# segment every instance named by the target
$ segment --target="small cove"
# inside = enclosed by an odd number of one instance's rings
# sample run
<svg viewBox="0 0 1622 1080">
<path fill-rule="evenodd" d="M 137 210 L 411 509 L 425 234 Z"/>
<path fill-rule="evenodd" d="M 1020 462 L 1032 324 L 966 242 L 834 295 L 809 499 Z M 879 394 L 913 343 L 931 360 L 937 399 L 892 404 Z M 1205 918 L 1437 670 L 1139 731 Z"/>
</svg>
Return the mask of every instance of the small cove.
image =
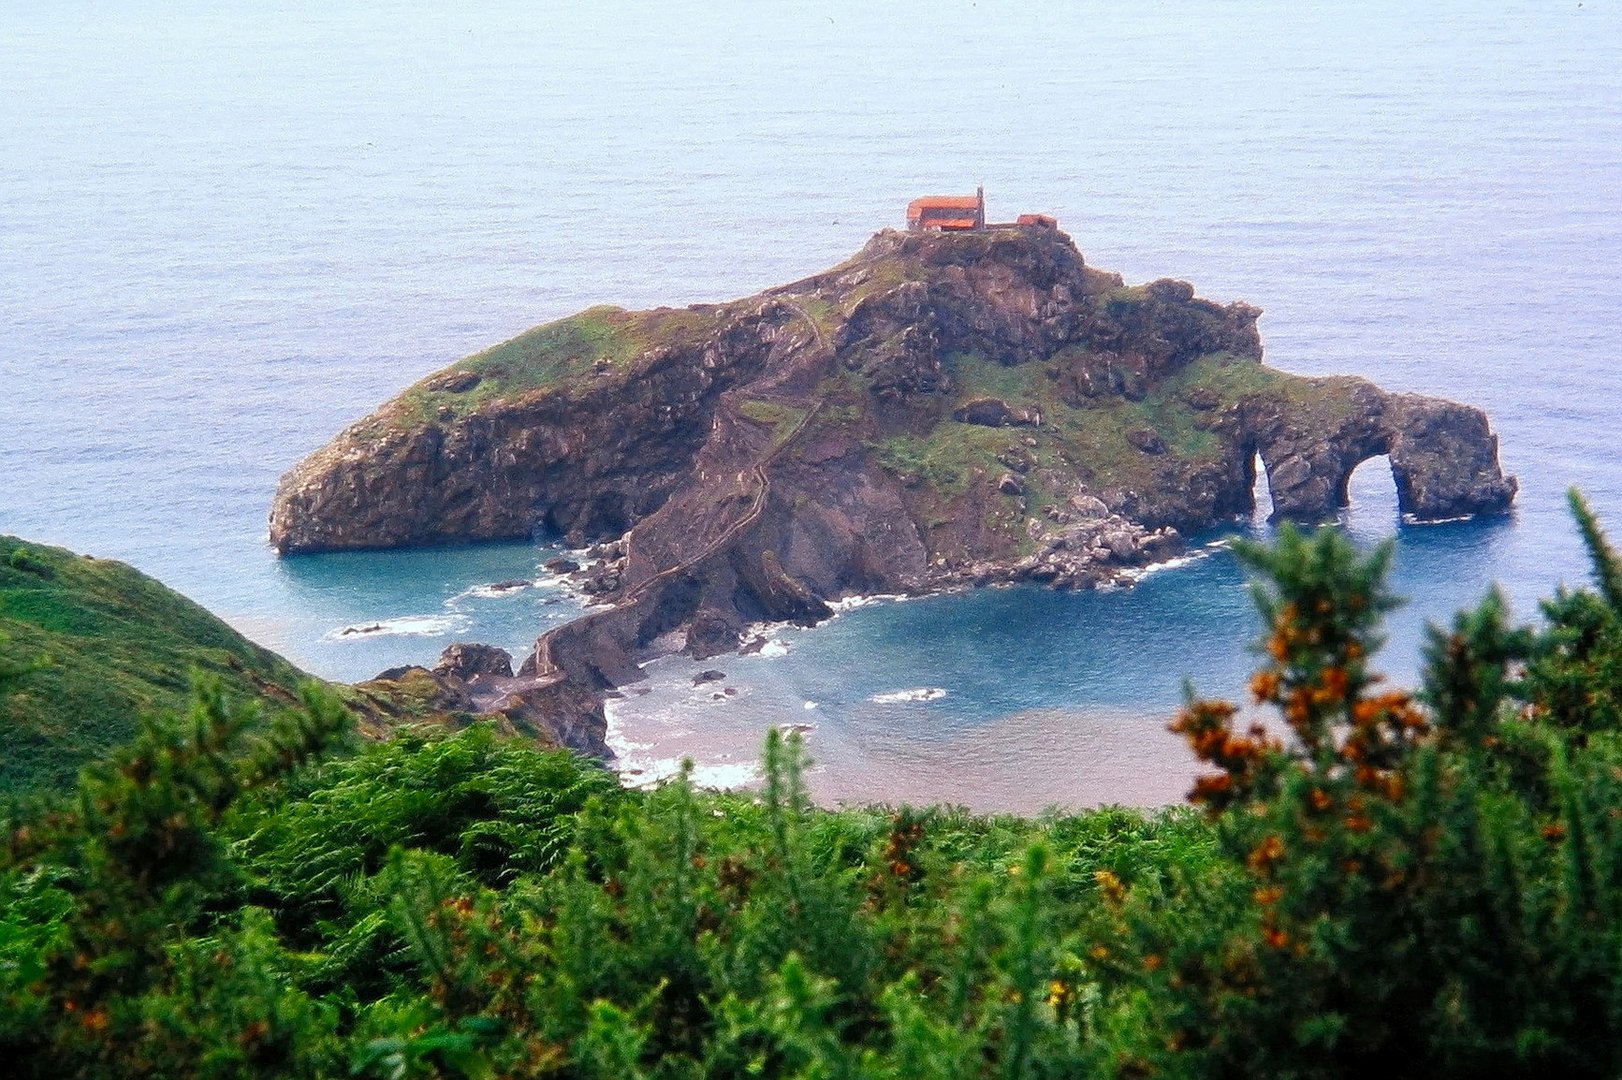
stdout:
<svg viewBox="0 0 1622 1080">
<path fill-rule="evenodd" d="M 1417 528 L 1397 521 L 1389 474 L 1371 461 L 1353 476 L 1348 526 L 1361 543 L 1397 536 L 1396 590 L 1409 597 L 1382 657 L 1395 682 L 1411 681 L 1422 629 L 1501 582 L 1518 617 L 1535 617 L 1535 599 L 1587 572 L 1562 496 L 1575 483 L 1622 533 L 1622 408 L 1612 346 L 1622 325 L 1622 223 L 1612 203 L 1622 184 L 1622 13 L 1609 6 L 1363 4 L 1355 13 L 1268 2 L 1237 9 L 1182 2 L 1120 12 L 1032 5 L 952 8 L 962 40 L 920 50 L 908 30 L 935 7 L 832 2 L 762 20 L 699 4 L 630 15 L 614 5 L 558 10 L 498 1 L 475 18 L 450 6 L 273 3 L 250 13 L 129 0 L 96 8 L 23 1 L 0 13 L 9 58 L 0 83 L 14 107 L 0 128 L 0 531 L 133 562 L 316 674 L 347 681 L 434 658 L 451 640 L 485 640 L 517 653 L 581 607 L 541 567 L 558 549 L 530 543 L 276 559 L 264 544 L 265 514 L 279 473 L 406 384 L 530 326 L 602 302 L 638 308 L 740 297 L 838 263 L 921 192 L 986 188 L 996 212 L 1052 211 L 1092 263 L 1138 280 L 1186 277 L 1202 296 L 1258 304 L 1269 363 L 1303 374 L 1349 373 L 1486 408 L 1522 493 L 1511 516 Z M 1117 591 L 1085 595 L 1007 589 L 858 607 L 816 630 L 779 630 L 774 655 L 709 660 L 738 692 L 720 702 L 672 660 L 616 707 L 625 736 L 662 760 L 691 753 L 719 768 L 752 761 L 766 726 L 804 724 L 827 798 L 959 800 L 993 808 L 1176 797 L 1179 748 L 1162 731 L 1188 676 L 1203 693 L 1239 695 L 1254 629 L 1239 567 L 1222 550 Z"/>
</svg>

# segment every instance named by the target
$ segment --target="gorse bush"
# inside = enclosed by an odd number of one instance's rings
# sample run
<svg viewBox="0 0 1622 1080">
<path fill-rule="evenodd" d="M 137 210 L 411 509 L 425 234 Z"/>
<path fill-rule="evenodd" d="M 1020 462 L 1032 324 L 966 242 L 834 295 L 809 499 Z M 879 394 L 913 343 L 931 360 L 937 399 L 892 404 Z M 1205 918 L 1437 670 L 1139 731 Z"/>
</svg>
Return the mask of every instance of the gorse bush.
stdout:
<svg viewBox="0 0 1622 1080">
<path fill-rule="evenodd" d="M 259 724 L 258 708 L 226 702 L 217 683 L 202 681 L 190 716 L 166 723 L 148 720 L 134 744 L 83 775 L 75 801 L 26 815 L 12 814 L 0 883 L 6 913 L 0 934 L 6 950 L 0 980 L 7 1001 L 0 1037 L 17 1059 L 45 1075 L 177 1074 L 192 1071 L 197 1060 L 260 1062 L 282 1072 L 323 1048 L 300 1038 L 312 1001 L 290 1000 L 278 976 L 283 957 L 253 910 L 212 911 L 239 874 L 221 827 L 225 815 L 240 799 L 289 775 L 343 729 L 349 719 L 332 699 L 311 690 L 301 711 L 285 715 L 252 741 L 244 733 Z M 200 1005 L 197 989 L 213 980 L 230 989 L 215 1008 Z M 220 1031 L 237 1016 L 244 1018 L 241 1030 Z"/>
<path fill-rule="evenodd" d="M 1557 594 L 1537 628 L 1514 627 L 1496 594 L 1428 636 L 1422 684 L 1413 694 L 1387 688 L 1374 670 L 1391 548 L 1360 554 L 1332 529 L 1237 548 L 1257 574 L 1261 664 L 1244 705 L 1192 699 L 1172 724 L 1207 766 L 1186 807 L 1152 814 L 1110 809 L 1024 820 L 936 809 L 818 811 L 806 799 L 800 743 L 772 735 L 758 792 L 697 792 L 687 775 L 650 793 L 623 791 L 603 769 L 478 728 L 357 747 L 342 737 L 342 710 L 319 695 L 251 741 L 256 716 L 205 686 L 188 718 L 147 723 L 135 745 L 84 777 L 74 800 L 12 810 L 0 883 L 0 1055 L 24 1076 L 718 1077 L 1445 1076 L 1622 1073 L 1622 745 L 1616 722 L 1622 659 L 1622 564 L 1577 498 L 1573 508 L 1595 564 L 1597 588 Z"/>
<path fill-rule="evenodd" d="M 1614 700 L 1622 608 L 1614 554 L 1575 495 L 1572 500 L 1603 586 L 1602 593 L 1563 594 L 1545 606 L 1545 630 L 1511 630 L 1497 594 L 1429 636 L 1421 694 L 1382 691 L 1369 671 L 1380 613 L 1394 603 L 1383 587 L 1389 544 L 1362 558 L 1333 530 L 1307 538 L 1286 528 L 1276 546 L 1244 545 L 1239 554 L 1259 570 L 1266 663 L 1251 683 L 1256 703 L 1276 707 L 1283 726 L 1241 725 L 1234 705 L 1193 701 L 1173 725 L 1217 771 L 1199 780 L 1191 799 L 1205 806 L 1236 878 L 1210 914 L 1173 935 L 1153 903 L 1121 906 L 1146 977 L 1116 973 L 1116 987 L 1150 985 L 1150 1027 L 1165 1039 L 1142 1050 L 1142 1067 L 1202 1075 L 1512 1075 L 1559 1071 L 1599 1076 L 1622 1072 L 1622 879 L 1617 878 L 1622 774 L 1615 725 L 1598 719 Z"/>
</svg>

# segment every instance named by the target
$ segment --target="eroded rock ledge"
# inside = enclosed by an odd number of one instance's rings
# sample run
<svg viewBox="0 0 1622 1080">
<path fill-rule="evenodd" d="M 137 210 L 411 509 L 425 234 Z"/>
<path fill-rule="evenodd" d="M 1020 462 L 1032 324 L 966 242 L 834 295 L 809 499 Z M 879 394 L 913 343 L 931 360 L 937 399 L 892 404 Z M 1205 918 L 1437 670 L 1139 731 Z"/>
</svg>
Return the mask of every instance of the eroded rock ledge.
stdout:
<svg viewBox="0 0 1622 1080">
<path fill-rule="evenodd" d="M 514 676 L 509 653 L 502 649 L 481 643 L 457 643 L 447 647 L 432 670 L 416 665 L 392 668 L 354 686 L 354 703 L 385 730 L 393 720 L 417 723 L 431 721 L 458 728 L 477 721 L 491 721 L 505 734 L 520 734 L 549 747 L 567 748 L 595 758 L 613 757 L 606 742 L 607 722 L 602 702 L 590 685 L 573 681 L 556 672 L 537 676 L 533 670 Z"/>
<path fill-rule="evenodd" d="M 760 620 L 819 621 L 839 596 L 1026 580 L 1083 588 L 1180 552 L 1183 534 L 1252 512 L 1260 459 L 1278 516 L 1321 521 L 1344 506 L 1349 475 L 1367 458 L 1388 455 L 1402 512 L 1427 521 L 1507 509 L 1516 485 L 1498 466 L 1496 440 L 1477 408 L 1383 390 L 1359 378 L 1302 379 L 1263 365 L 1255 307 L 1198 300 L 1187 283 L 1164 280 L 1137 287 L 1087 265 L 1068 237 L 1051 229 L 961 234 L 878 233 L 855 258 L 827 272 L 738 302 L 636 313 L 601 307 L 537 329 L 418 383 L 284 476 L 271 513 L 271 540 L 281 553 L 563 534 L 574 546 L 599 545 L 579 581 L 609 605 L 544 636 L 521 672 L 601 689 L 636 677 L 636 662 L 656 640 L 704 657 L 736 647 L 746 625 Z"/>
</svg>

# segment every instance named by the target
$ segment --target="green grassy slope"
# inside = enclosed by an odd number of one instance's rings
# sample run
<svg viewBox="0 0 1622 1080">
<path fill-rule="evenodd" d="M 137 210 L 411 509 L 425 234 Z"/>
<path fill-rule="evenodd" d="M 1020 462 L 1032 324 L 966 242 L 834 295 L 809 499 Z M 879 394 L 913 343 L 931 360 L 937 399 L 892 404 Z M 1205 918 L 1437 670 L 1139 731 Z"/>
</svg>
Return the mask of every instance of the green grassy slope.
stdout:
<svg viewBox="0 0 1622 1080">
<path fill-rule="evenodd" d="M 0 536 L 0 674 L 15 673 L 0 690 L 0 792 L 67 788 L 80 766 L 133 736 L 141 712 L 185 708 L 190 700 L 190 679 L 193 669 L 220 677 L 230 694 L 291 702 L 297 685 L 308 677 L 280 657 L 252 643 L 198 605 L 126 565 Z"/>
</svg>

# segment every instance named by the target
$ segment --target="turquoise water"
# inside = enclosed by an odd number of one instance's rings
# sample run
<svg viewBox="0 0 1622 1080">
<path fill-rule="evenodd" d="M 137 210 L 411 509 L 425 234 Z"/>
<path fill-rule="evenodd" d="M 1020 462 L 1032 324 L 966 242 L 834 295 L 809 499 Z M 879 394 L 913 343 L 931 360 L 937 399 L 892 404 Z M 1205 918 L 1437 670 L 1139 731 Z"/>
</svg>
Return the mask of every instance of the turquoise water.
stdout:
<svg viewBox="0 0 1622 1080">
<path fill-rule="evenodd" d="M 1386 386 L 1466 400 L 1489 410 L 1523 494 L 1511 519 L 1414 529 L 1396 524 L 1390 482 L 1372 461 L 1355 477 L 1353 527 L 1359 537 L 1399 536 L 1397 586 L 1414 600 L 1393 627 L 1392 673 L 1406 677 L 1419 628 L 1500 582 L 1527 617 L 1537 596 L 1585 571 L 1560 495 L 1573 482 L 1622 523 L 1615 340 L 1622 329 L 1622 13 L 1615 4 L 1366 3 L 1349 12 L 1282 3 L 596 5 L 277 3 L 12 3 L 0 15 L 0 529 L 128 561 L 176 586 L 315 673 L 347 680 L 434 656 L 449 640 L 479 638 L 517 650 L 575 607 L 551 584 L 487 596 L 475 587 L 538 574 L 551 550 L 524 545 L 277 561 L 264 545 L 265 514 L 278 474 L 409 381 L 533 324 L 603 301 L 638 307 L 730 298 L 819 270 L 847 256 L 918 193 L 986 187 L 993 213 L 1054 212 L 1092 263 L 1141 279 L 1182 276 L 1211 298 L 1259 304 L 1269 361 L 1292 372 L 1365 374 Z M 682 751 L 739 764 L 765 723 L 807 722 L 829 797 L 950 797 L 992 805 L 1174 798 L 1187 767 L 1160 728 L 1185 675 L 1212 692 L 1233 692 L 1247 672 L 1245 596 L 1232 560 L 1219 552 L 1123 592 L 1069 597 L 1019 590 L 860 608 L 813 632 L 781 633 L 786 655 L 721 662 L 738 693 L 717 703 L 667 662 L 652 693 L 617 704 L 621 737 L 648 766 Z M 909 688 L 945 690 L 928 701 L 870 701 Z"/>
</svg>

